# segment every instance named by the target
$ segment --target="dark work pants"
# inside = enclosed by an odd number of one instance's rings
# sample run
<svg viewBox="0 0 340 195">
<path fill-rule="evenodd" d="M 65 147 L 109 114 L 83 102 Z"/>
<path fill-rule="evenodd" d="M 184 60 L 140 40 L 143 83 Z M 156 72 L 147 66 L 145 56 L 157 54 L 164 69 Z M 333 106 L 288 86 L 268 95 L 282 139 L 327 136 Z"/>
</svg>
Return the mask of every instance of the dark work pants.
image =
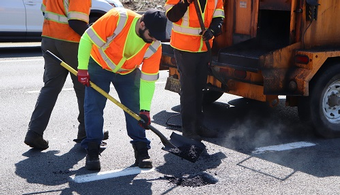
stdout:
<svg viewBox="0 0 340 195">
<path fill-rule="evenodd" d="M 180 82 L 181 86 L 180 99 L 181 109 L 182 125 L 182 129 L 183 133 L 190 134 L 196 133 L 195 131 L 199 125 L 202 125 L 203 115 L 202 109 L 203 93 L 203 89 L 205 88 L 207 79 L 209 57 L 208 52 L 197 53 L 193 53 L 180 51 L 175 49 L 174 52 L 178 69 L 180 74 Z"/>
<path fill-rule="evenodd" d="M 42 87 L 29 123 L 28 128 L 29 131 L 34 131 L 42 136 L 47 126 L 53 109 L 57 100 L 58 96 L 62 89 L 69 73 L 66 69 L 61 66 L 60 63 L 45 53 L 47 49 L 53 53 L 75 69 L 77 69 L 78 62 L 77 60 L 78 48 L 79 44 L 52 39 L 43 37 L 41 45 L 42 50 L 45 64 L 44 65 L 44 73 L 43 78 L 44 86 Z M 71 74 L 74 89 L 77 97 L 79 113 L 78 118 L 79 124 L 78 129 L 79 133 L 81 131 L 85 133 L 84 118 L 84 98 L 85 88 L 79 81 L 78 83 L 77 77 Z"/>
</svg>

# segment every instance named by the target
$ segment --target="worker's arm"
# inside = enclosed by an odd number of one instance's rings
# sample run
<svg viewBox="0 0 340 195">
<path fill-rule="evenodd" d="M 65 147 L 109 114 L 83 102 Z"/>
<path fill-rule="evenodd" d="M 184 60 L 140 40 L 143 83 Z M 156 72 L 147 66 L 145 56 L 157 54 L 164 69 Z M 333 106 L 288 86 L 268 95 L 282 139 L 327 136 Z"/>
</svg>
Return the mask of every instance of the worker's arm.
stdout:
<svg viewBox="0 0 340 195">
<path fill-rule="evenodd" d="M 189 5 L 188 1 L 192 2 L 191 1 L 193 0 L 181 0 L 175 5 L 167 11 L 166 15 L 168 19 L 172 22 L 176 22 L 180 20 L 184 15 L 187 10 L 187 8 Z"/>
<path fill-rule="evenodd" d="M 213 34 L 215 37 L 221 33 L 222 29 L 221 29 L 224 18 L 220 17 L 216 17 L 218 18 L 213 18 L 209 28 L 210 29 L 212 30 Z"/>
<path fill-rule="evenodd" d="M 81 36 L 82 36 L 84 32 L 85 32 L 88 27 L 88 23 L 84 21 L 78 20 L 68 20 L 69 25 L 75 32 Z"/>
<path fill-rule="evenodd" d="M 154 94 L 155 88 L 155 82 L 157 81 L 148 81 L 141 79 L 140 84 L 140 110 L 145 110 L 150 111 L 151 106 L 151 102 Z"/>
<path fill-rule="evenodd" d="M 146 129 L 149 129 L 149 127 L 148 127 L 151 123 L 150 114 L 151 102 L 154 94 L 155 88 L 155 82 L 157 81 L 148 81 L 141 79 L 140 84 L 140 111 L 139 115 L 143 120 L 145 122 L 140 121 L 138 122 L 140 126 L 141 126 Z"/>
<path fill-rule="evenodd" d="M 92 0 L 72 0 L 74 1 L 69 1 L 66 14 L 65 16 L 67 16 L 69 25 L 75 32 L 81 36 L 82 36 L 88 27 L 89 21 L 89 17 L 91 5 Z"/>
<path fill-rule="evenodd" d="M 93 43 L 91 39 L 86 32 L 81 36 L 81 38 L 79 43 L 78 54 L 78 69 L 85 70 L 87 70 L 92 47 Z"/>
<path fill-rule="evenodd" d="M 141 70 L 140 92 L 140 110 L 146 110 L 150 111 L 151 103 L 154 94 L 155 88 L 155 82 L 158 80 L 159 76 L 159 66 L 162 53 L 162 50 L 161 43 L 153 55 L 148 58 L 144 59 Z"/>
<path fill-rule="evenodd" d="M 86 86 L 90 86 L 90 76 L 88 73 L 88 65 L 91 51 L 93 43 L 87 33 L 85 32 L 81 38 L 79 45 L 78 52 L 78 75 L 77 73 L 78 81 L 81 83 Z"/>
<path fill-rule="evenodd" d="M 224 4 L 222 0 L 218 0 L 213 14 L 213 18 L 211 24 L 210 22 L 209 30 L 210 28 L 213 32 L 213 35 L 216 36 L 220 34 L 222 30 L 222 27 L 223 21 L 225 17 L 224 8 L 223 4 Z"/>
</svg>

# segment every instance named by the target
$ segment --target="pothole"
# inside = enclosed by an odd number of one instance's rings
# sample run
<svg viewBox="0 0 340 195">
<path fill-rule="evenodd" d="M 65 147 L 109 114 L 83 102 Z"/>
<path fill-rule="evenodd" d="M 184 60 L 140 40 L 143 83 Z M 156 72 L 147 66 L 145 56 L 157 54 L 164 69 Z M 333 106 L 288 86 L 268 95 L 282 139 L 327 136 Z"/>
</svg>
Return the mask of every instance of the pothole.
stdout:
<svg viewBox="0 0 340 195">
<path fill-rule="evenodd" d="M 198 174 L 180 177 L 179 178 L 172 176 L 164 176 L 165 179 L 174 184 L 178 186 L 197 187 L 203 186 L 211 184 L 215 184 L 219 181 L 217 179 L 206 173 L 200 173 Z"/>
</svg>

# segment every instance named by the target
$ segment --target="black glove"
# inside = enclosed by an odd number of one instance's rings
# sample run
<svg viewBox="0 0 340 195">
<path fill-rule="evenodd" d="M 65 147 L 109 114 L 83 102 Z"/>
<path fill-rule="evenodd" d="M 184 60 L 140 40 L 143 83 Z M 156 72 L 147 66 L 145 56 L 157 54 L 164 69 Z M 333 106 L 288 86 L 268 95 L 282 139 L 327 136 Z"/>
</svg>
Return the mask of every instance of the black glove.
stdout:
<svg viewBox="0 0 340 195">
<path fill-rule="evenodd" d="M 150 116 L 150 112 L 146 110 L 141 110 L 139 114 L 139 115 L 142 120 L 138 121 L 138 124 L 145 129 L 149 129 L 149 125 L 151 124 Z"/>
<path fill-rule="evenodd" d="M 203 36 L 203 40 L 206 41 L 207 41 L 213 38 L 214 36 L 214 31 L 209 28 L 207 29 L 202 33 L 203 32 L 199 33 L 204 35 L 201 36 Z"/>
</svg>

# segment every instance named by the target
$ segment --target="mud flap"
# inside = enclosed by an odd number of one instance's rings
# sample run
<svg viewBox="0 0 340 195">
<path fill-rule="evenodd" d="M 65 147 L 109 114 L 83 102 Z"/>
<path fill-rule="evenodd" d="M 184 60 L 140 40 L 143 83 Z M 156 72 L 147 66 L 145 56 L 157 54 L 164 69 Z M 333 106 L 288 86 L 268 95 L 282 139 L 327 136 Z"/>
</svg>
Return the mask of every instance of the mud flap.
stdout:
<svg viewBox="0 0 340 195">
<path fill-rule="evenodd" d="M 171 77 L 168 77 L 166 82 L 165 89 L 173 92 L 180 93 L 180 83 L 179 79 L 177 79 L 173 77 L 169 76 Z"/>
</svg>

